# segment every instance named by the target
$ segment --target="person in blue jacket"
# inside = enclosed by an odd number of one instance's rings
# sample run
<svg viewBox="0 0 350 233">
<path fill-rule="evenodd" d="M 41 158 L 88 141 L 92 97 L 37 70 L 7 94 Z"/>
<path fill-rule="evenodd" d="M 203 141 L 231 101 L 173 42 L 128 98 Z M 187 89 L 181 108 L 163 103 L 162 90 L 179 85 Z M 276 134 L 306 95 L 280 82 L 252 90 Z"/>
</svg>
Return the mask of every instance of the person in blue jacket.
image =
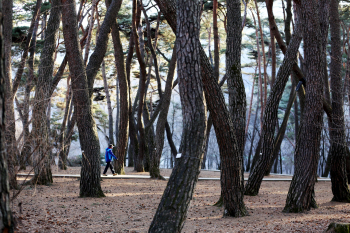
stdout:
<svg viewBox="0 0 350 233">
<path fill-rule="evenodd" d="M 113 161 L 113 157 L 116 161 L 117 159 L 117 157 L 113 154 L 112 149 L 114 147 L 113 144 L 110 144 L 107 149 L 106 147 L 105 159 L 106 163 L 107 163 L 103 173 L 104 176 L 107 176 L 106 171 L 107 173 L 108 168 L 110 168 L 113 174 L 113 176 L 118 175 L 115 172 L 115 171 L 111 162 Z"/>
</svg>

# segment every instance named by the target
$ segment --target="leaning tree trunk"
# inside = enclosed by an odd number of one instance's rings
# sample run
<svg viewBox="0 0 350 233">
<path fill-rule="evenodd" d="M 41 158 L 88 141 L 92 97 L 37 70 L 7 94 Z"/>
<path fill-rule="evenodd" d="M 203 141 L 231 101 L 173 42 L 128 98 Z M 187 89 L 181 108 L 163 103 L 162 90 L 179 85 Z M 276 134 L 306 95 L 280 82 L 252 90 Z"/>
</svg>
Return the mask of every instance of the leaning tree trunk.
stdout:
<svg viewBox="0 0 350 233">
<path fill-rule="evenodd" d="M 291 72 L 293 66 L 295 62 L 296 57 L 301 41 L 301 35 L 298 23 L 295 31 L 292 40 L 288 48 L 282 64 L 278 72 L 276 81 L 271 91 L 265 108 L 263 120 L 263 124 L 261 136 L 262 144 L 262 148 L 261 153 L 253 167 L 251 172 L 247 183 L 245 187 L 245 195 L 251 195 L 256 196 L 259 192 L 260 186 L 266 170 L 268 169 L 272 158 L 274 145 L 274 135 L 276 124 L 278 117 L 278 107 L 289 76 Z"/>
<path fill-rule="evenodd" d="M 242 160 L 238 145 L 236 141 L 233 124 L 226 106 L 224 97 L 216 78 L 213 75 L 213 69 L 204 50 L 201 46 L 200 49 L 201 74 L 207 105 L 212 117 L 215 131 L 220 151 L 220 155 L 222 167 L 221 178 L 221 187 L 225 206 L 224 215 L 239 217 L 247 215 L 242 196 L 243 196 L 244 189 L 242 185 Z M 176 5 L 174 0 L 155 0 L 160 9 L 173 31 L 176 32 Z M 237 200 L 242 200 L 242 202 L 238 202 Z"/>
<path fill-rule="evenodd" d="M 330 132 L 331 146 L 329 154 L 331 158 L 331 169 L 330 171 L 332 183 L 333 201 L 350 202 L 350 194 L 348 184 L 346 169 L 346 151 L 345 130 L 344 113 L 343 106 L 344 102 L 343 99 L 341 70 L 342 62 L 341 42 L 340 33 L 339 4 L 339 0 L 331 0 L 330 7 L 331 35 L 331 57 L 330 72 L 332 96 L 332 116 L 330 128 Z"/>
<path fill-rule="evenodd" d="M 305 107 L 300 132 L 297 143 L 295 153 L 295 170 L 288 194 L 285 207 L 283 212 L 299 212 L 310 209 L 312 207 L 317 207 L 314 197 L 314 187 L 316 179 L 317 167 L 319 155 L 321 134 L 323 123 L 323 100 L 319 97 L 323 95 L 323 83 L 322 81 L 324 70 L 322 55 L 319 15 L 316 1 L 312 0 L 308 1 L 301 1 L 300 5 L 296 4 L 297 7 L 301 9 L 301 13 L 297 15 L 301 22 L 303 34 L 304 44 L 305 63 L 307 72 L 306 76 L 307 80 L 305 102 Z"/>
<path fill-rule="evenodd" d="M 80 197 L 100 197 L 104 196 L 101 188 L 100 179 L 100 146 L 95 122 L 92 115 L 91 102 L 89 96 L 86 72 L 81 54 L 80 45 L 78 39 L 78 30 L 76 16 L 76 8 L 74 0 L 68 0 L 62 7 L 62 14 L 63 32 L 67 54 L 68 61 L 72 83 L 74 109 L 77 115 L 77 124 L 79 132 L 79 137 L 82 154 L 82 163 L 80 185 Z"/>
<path fill-rule="evenodd" d="M 206 126 L 206 113 L 203 90 L 200 74 L 200 43 L 199 39 L 200 23 L 199 17 L 200 11 L 200 5 L 198 0 L 179 0 L 177 11 L 178 18 L 177 23 L 177 29 L 176 52 L 180 94 L 183 111 L 183 120 L 184 124 L 182 138 L 182 157 L 178 161 L 172 173 L 154 218 L 150 227 L 149 232 L 181 232 L 186 219 L 188 207 L 193 194 L 194 188 L 198 179 L 199 172 L 204 149 L 204 138 Z"/>
<path fill-rule="evenodd" d="M 176 46 L 173 50 L 172 58 L 169 64 L 169 69 L 164 93 L 162 96 L 161 106 L 162 110 L 160 111 L 158 119 L 156 128 L 155 145 L 155 149 L 151 155 L 150 170 L 150 176 L 153 178 L 162 178 L 160 174 L 160 170 L 159 168 L 161 156 L 163 151 L 165 127 L 167 119 L 168 111 L 169 110 L 172 88 L 174 74 L 176 63 Z"/>
<path fill-rule="evenodd" d="M 0 196 L 1 194 L 0 203 L 0 232 L 5 232 L 14 233 L 14 224 L 10 208 L 10 198 L 8 176 L 9 176 L 7 166 L 6 158 L 5 133 L 5 86 L 1 84 L 0 89 L 0 144 Z M 6 57 L 4 53 L 4 31 L 3 16 L 9 17 L 3 12 L 8 13 L 3 7 L 3 2 L 0 0 L 0 59 L 0 83 L 3 84 L 5 80 L 5 59 Z M 12 10 L 12 8 L 7 8 L 7 10 Z M 7 2 L 12 2 L 11 0 Z"/>
<path fill-rule="evenodd" d="M 33 154 L 34 177 L 32 181 L 36 184 L 47 185 L 53 183 L 50 163 L 49 151 L 51 147 L 48 143 L 50 141 L 49 136 L 48 127 L 46 119 L 46 109 L 48 109 L 50 97 L 50 92 L 53 80 L 52 77 L 55 59 L 56 41 L 57 34 L 60 23 L 61 11 L 60 0 L 54 0 L 52 3 L 52 7 L 51 12 L 46 30 L 46 35 L 43 50 L 41 54 L 41 58 L 39 67 L 39 71 L 34 100 L 33 115 L 33 123 L 32 136 L 35 150 Z"/>
</svg>

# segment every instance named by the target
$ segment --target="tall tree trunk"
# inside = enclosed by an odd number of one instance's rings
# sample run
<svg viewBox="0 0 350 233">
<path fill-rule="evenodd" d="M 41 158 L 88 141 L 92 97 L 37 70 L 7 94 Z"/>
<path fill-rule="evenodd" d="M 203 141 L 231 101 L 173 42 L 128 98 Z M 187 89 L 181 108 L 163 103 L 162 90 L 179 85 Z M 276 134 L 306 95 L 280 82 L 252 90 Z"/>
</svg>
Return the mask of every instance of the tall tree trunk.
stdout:
<svg viewBox="0 0 350 233">
<path fill-rule="evenodd" d="M 295 152 L 295 170 L 288 194 L 285 207 L 283 212 L 299 212 L 310 209 L 312 207 L 317 207 L 314 197 L 314 186 L 316 179 L 317 167 L 319 155 L 321 134 L 323 122 L 323 104 L 320 96 L 323 96 L 323 86 L 322 81 L 324 73 L 324 67 L 322 55 L 320 28 L 319 11 L 315 0 L 303 1 L 299 4 L 295 2 L 298 9 L 301 8 L 301 13 L 297 15 L 301 22 L 303 34 L 304 45 L 305 63 L 307 72 L 306 76 L 307 80 L 305 102 L 305 107 L 299 136 Z"/>
<path fill-rule="evenodd" d="M 265 172 L 269 167 L 273 150 L 274 142 L 274 135 L 276 124 L 278 117 L 278 107 L 289 76 L 296 58 L 299 47 L 302 39 L 301 35 L 301 31 L 297 21 L 296 26 L 296 30 L 292 38 L 291 44 L 289 45 L 285 56 L 282 64 L 278 72 L 276 81 L 271 91 L 265 108 L 263 120 L 263 131 L 261 132 L 262 148 L 261 154 L 258 159 L 251 172 L 247 183 L 245 187 L 245 195 L 258 195 L 260 187 Z"/>
<path fill-rule="evenodd" d="M 257 47 L 257 51 L 258 71 L 259 76 L 258 77 L 259 88 L 261 106 L 260 119 L 260 131 L 262 131 L 263 121 L 264 103 L 264 98 L 262 82 L 263 81 L 261 75 L 261 58 L 259 41 L 257 25 L 255 19 L 253 12 L 252 11 L 253 21 L 254 19 L 254 24 L 256 28 L 255 31 Z"/>
<path fill-rule="evenodd" d="M 33 127 L 32 131 L 34 148 L 35 148 L 33 155 L 34 177 L 32 181 L 36 184 L 47 185 L 53 183 L 50 163 L 50 158 L 49 156 L 51 148 L 49 140 L 50 136 L 46 118 L 47 118 L 47 111 L 50 99 L 50 94 L 53 78 L 52 79 L 54 64 L 54 55 L 56 47 L 56 39 L 61 17 L 61 6 L 59 0 L 52 1 L 52 8 L 46 31 L 46 36 L 40 62 L 38 74 L 38 78 L 34 100 L 33 111 Z"/>
<path fill-rule="evenodd" d="M 80 186 L 80 197 L 99 197 L 104 196 L 100 183 L 100 146 L 95 122 L 92 115 L 91 102 L 89 96 L 87 78 L 79 44 L 78 37 L 75 2 L 72 0 L 68 0 L 62 7 L 63 32 L 72 82 L 73 96 L 73 100 L 77 117 L 77 122 L 79 133 L 79 138 L 83 156 L 82 159 L 82 164 Z"/>
<path fill-rule="evenodd" d="M 255 3 L 257 15 L 259 27 L 261 44 L 261 48 L 263 59 L 264 77 L 264 92 L 263 90 L 264 96 L 264 104 L 261 109 L 265 111 L 265 107 L 267 103 L 267 69 L 266 65 L 267 65 L 266 61 L 265 46 L 264 41 L 264 37 L 261 23 L 259 9 L 257 2 L 257 0 L 255 0 Z"/>
<path fill-rule="evenodd" d="M 5 138 L 5 114 L 6 110 L 5 97 L 5 85 L 0 85 L 0 112 L 1 116 L 0 127 L 0 187 L 0 193 L 1 197 L 0 202 L 0 232 L 6 232 L 13 233 L 15 228 L 10 207 L 10 192 L 8 178 L 7 160 Z M 5 58 L 6 60 L 4 44 L 5 40 L 5 31 L 9 32 L 8 28 L 5 28 L 4 18 L 8 18 L 12 19 L 12 14 L 8 15 L 10 9 L 12 13 L 12 1 L 5 1 L 9 3 L 6 8 L 5 4 L 3 7 L 3 0 L 0 0 L 0 64 L 0 83 L 3 84 L 5 81 L 5 73 L 7 70 L 5 64 Z M 7 17 L 2 17 L 5 15 Z"/>
<path fill-rule="evenodd" d="M 213 2 L 213 24 L 214 44 L 214 75 L 217 80 L 219 80 L 219 65 L 220 60 L 219 51 L 219 43 L 218 22 L 217 18 L 218 14 L 218 2 L 219 1 L 215 0 Z M 207 121 L 206 138 L 206 145 L 201 169 L 205 169 L 207 157 L 208 150 L 209 146 L 210 134 L 212 126 L 212 120 L 210 116 L 209 116 Z"/>
<path fill-rule="evenodd" d="M 142 55 L 140 46 L 139 37 L 137 30 L 139 30 L 142 35 L 142 31 L 137 22 L 139 22 L 139 18 L 141 13 L 139 3 L 138 5 L 137 0 L 133 0 L 133 33 L 134 37 L 135 49 L 140 67 L 140 71 L 139 92 L 139 100 L 137 118 L 137 125 L 140 137 L 139 142 L 139 153 L 137 157 L 136 171 L 143 172 L 144 170 L 143 162 L 145 149 L 145 135 L 142 118 L 143 109 L 143 105 L 145 93 L 146 71 L 146 66 Z"/>
<path fill-rule="evenodd" d="M 128 94 L 129 106 L 128 114 L 129 120 L 129 133 L 130 141 L 128 151 L 128 167 L 133 167 L 134 165 L 134 159 L 136 154 L 137 156 L 138 152 L 138 147 L 137 132 L 135 128 L 134 122 L 134 118 L 133 114 L 131 96 L 130 76 L 131 66 L 131 62 L 133 54 L 134 48 L 134 42 L 133 33 L 132 31 L 130 36 L 129 43 L 129 49 L 128 54 L 126 60 L 126 73 L 128 84 L 129 90 Z"/>
<path fill-rule="evenodd" d="M 330 71 L 332 95 L 332 116 L 330 128 L 330 134 L 331 146 L 329 154 L 331 158 L 331 171 L 330 169 L 332 184 L 333 201 L 350 202 L 350 195 L 346 170 L 346 151 L 345 130 L 344 113 L 343 106 L 344 102 L 343 99 L 341 71 L 342 61 L 341 42 L 340 33 L 339 4 L 339 0 L 330 0 L 330 22 L 332 22 L 331 27 L 331 58 Z"/>
<path fill-rule="evenodd" d="M 235 130 L 236 137 L 236 141 L 240 148 L 239 149 L 242 154 L 240 156 L 243 162 L 243 156 L 245 140 L 246 112 L 246 96 L 244 84 L 242 77 L 241 70 L 241 51 L 242 29 L 241 6 L 241 0 L 227 0 L 227 37 L 226 42 L 227 46 L 226 53 L 226 73 L 228 77 L 227 84 L 228 82 L 229 100 L 229 110 L 231 115 Z"/>
<path fill-rule="evenodd" d="M 225 215 L 238 217 L 248 215 L 243 201 L 243 194 L 244 190 L 242 180 L 242 167 L 243 163 L 237 142 L 236 141 L 233 124 L 226 106 L 223 94 L 217 81 L 213 75 L 213 71 L 208 59 L 203 48 L 200 46 L 201 75 L 206 99 L 209 110 L 212 114 L 213 123 L 219 147 L 222 167 L 221 178 L 221 185 L 223 198 L 225 207 L 224 214 Z M 177 23 L 176 18 L 176 5 L 174 0 L 155 0 L 160 9 L 173 31 L 176 31 L 176 27 Z"/>
<path fill-rule="evenodd" d="M 108 84 L 105 69 L 105 63 L 103 60 L 102 65 L 102 75 L 104 84 L 104 88 L 106 96 L 108 113 L 108 132 L 109 144 L 114 144 L 113 124 L 113 112 L 111 104 L 111 99 L 110 97 Z"/>
<path fill-rule="evenodd" d="M 177 16 L 178 14 L 177 29 L 176 52 L 180 94 L 183 111 L 183 120 L 184 124 L 182 137 L 183 139 L 182 156 L 178 161 L 172 173 L 159 206 L 150 227 L 149 232 L 181 232 L 186 218 L 189 205 L 198 177 L 204 149 L 204 138 L 206 127 L 206 113 L 203 90 L 200 74 L 200 43 L 199 39 L 200 23 L 199 17 L 200 11 L 200 5 L 198 0 L 179 0 L 177 3 Z"/>
<path fill-rule="evenodd" d="M 4 42 L 5 70 L 4 83 L 1 83 L 7 88 L 4 88 L 5 94 L 6 115 L 5 120 L 5 136 L 7 152 L 6 153 L 7 164 L 8 164 L 9 175 L 8 179 L 9 179 L 10 188 L 17 188 L 16 173 L 17 173 L 15 168 L 16 150 L 15 125 L 14 104 L 13 105 L 14 96 L 12 90 L 12 79 L 11 56 L 12 34 L 12 13 L 13 1 L 9 0 L 3 2 L 3 11 L 5 16 L 7 16 L 3 18 L 3 30 L 4 36 L 3 40 Z"/>
<path fill-rule="evenodd" d="M 31 88 L 31 84 L 34 78 L 34 64 L 36 45 L 36 41 L 39 19 L 38 17 L 37 19 L 34 27 L 33 34 L 33 38 L 31 41 L 30 50 L 29 48 L 30 56 L 28 62 L 29 74 L 27 77 L 25 89 L 25 99 L 24 101 L 22 111 L 23 109 L 23 114 L 22 125 L 23 123 L 24 144 L 19 160 L 20 170 L 26 170 L 26 165 L 28 158 L 28 156 L 31 152 L 30 144 L 31 144 L 29 140 L 30 136 L 29 135 L 29 126 L 28 122 L 29 118 L 30 96 Z"/>
</svg>

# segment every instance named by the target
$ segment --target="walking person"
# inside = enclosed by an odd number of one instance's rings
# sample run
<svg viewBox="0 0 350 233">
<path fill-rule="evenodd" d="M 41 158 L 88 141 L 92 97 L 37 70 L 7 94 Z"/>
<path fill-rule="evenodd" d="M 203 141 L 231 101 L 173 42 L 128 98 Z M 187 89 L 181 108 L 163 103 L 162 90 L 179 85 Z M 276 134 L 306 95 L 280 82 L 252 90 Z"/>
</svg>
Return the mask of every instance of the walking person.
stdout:
<svg viewBox="0 0 350 233">
<path fill-rule="evenodd" d="M 116 156 L 113 154 L 112 149 L 114 147 L 113 144 L 110 144 L 107 149 L 106 147 L 105 159 L 106 163 L 107 163 L 103 173 L 103 176 L 107 176 L 107 172 L 108 168 L 110 168 L 113 174 L 113 176 L 114 176 L 118 175 L 116 174 L 112 164 L 113 158 L 116 160 L 118 160 Z"/>
</svg>

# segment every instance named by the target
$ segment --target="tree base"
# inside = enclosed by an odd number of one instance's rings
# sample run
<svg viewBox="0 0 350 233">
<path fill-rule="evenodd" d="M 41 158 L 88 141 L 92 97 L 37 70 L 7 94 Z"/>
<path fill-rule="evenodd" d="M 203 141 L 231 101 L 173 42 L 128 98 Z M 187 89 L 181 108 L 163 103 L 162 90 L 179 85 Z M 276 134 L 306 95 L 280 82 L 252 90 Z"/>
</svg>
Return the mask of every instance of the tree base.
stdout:
<svg viewBox="0 0 350 233">
<path fill-rule="evenodd" d="M 327 233 L 350 233 L 350 224 L 348 223 L 331 223 L 328 227 L 328 229 L 324 232 Z"/>
<path fill-rule="evenodd" d="M 258 195 L 258 191 L 254 190 L 245 190 L 244 195 L 249 196 L 257 196 Z"/>
</svg>

